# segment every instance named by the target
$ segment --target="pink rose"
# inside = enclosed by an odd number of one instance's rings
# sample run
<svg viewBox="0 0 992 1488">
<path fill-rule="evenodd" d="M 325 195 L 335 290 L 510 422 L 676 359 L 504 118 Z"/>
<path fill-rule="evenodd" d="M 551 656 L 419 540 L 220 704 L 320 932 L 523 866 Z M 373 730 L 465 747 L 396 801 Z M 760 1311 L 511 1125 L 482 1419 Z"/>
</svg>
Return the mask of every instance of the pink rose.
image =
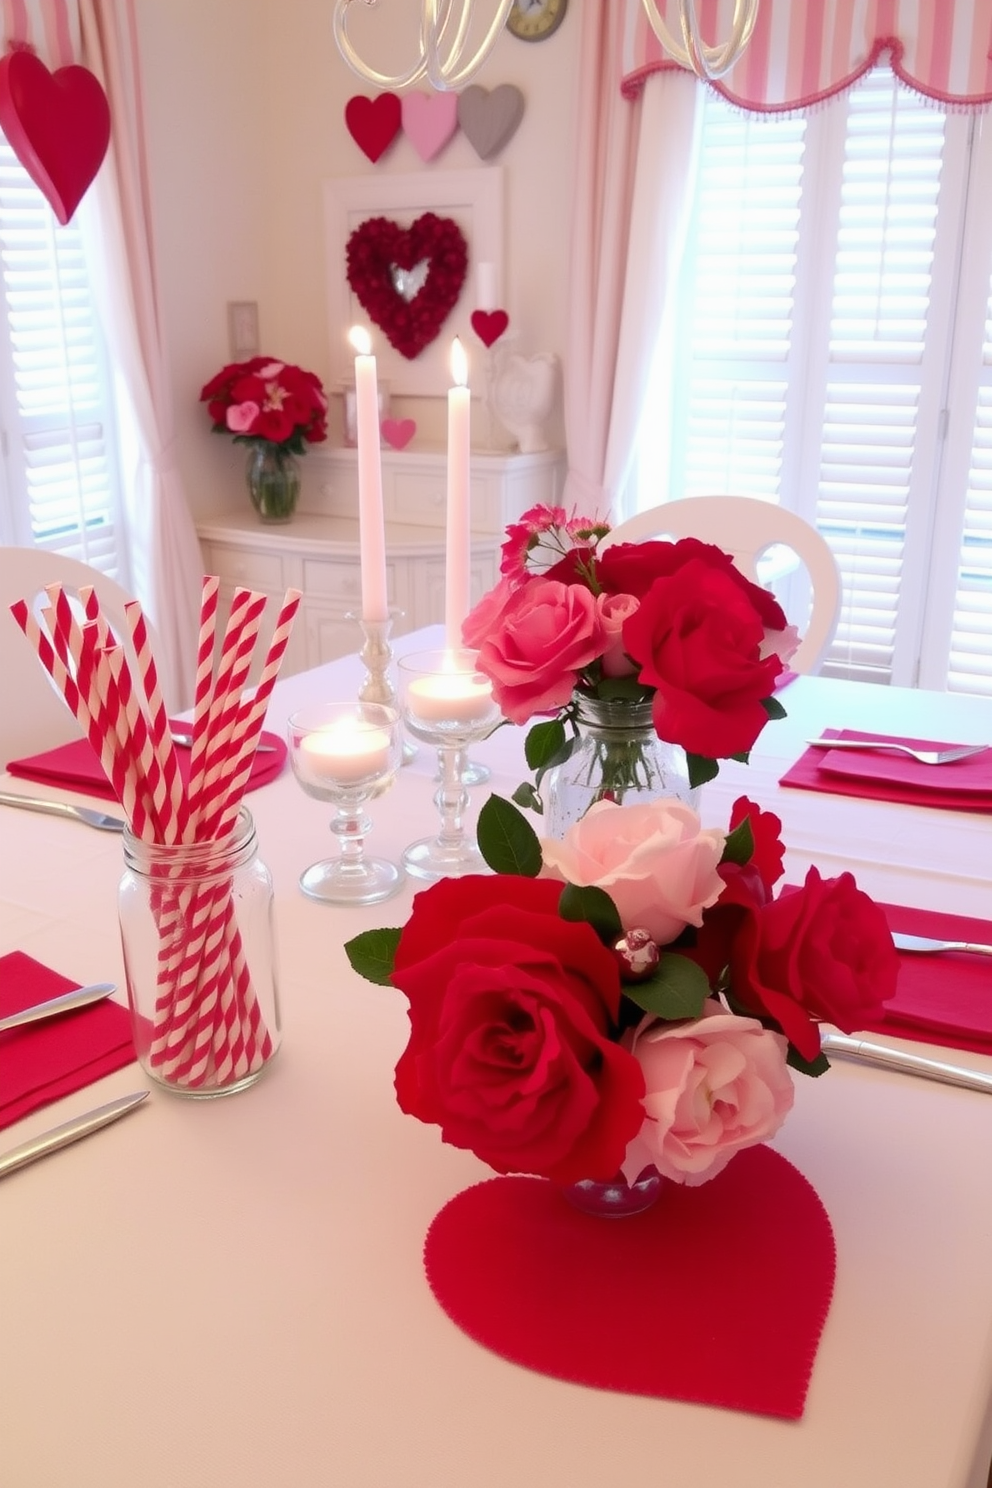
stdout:
<svg viewBox="0 0 992 1488">
<path fill-rule="evenodd" d="M 462 640 L 465 646 L 476 650 L 485 638 L 501 623 L 504 615 L 516 602 L 522 592 L 519 581 L 513 581 L 503 576 L 494 587 L 486 593 L 465 619 L 462 626 Z"/>
<path fill-rule="evenodd" d="M 626 654 L 622 633 L 623 623 L 637 610 L 639 602 L 634 596 L 624 594 L 614 595 L 600 594 L 598 598 L 599 613 L 604 627 L 606 648 L 602 660 L 603 675 L 609 677 L 632 675 L 638 667 Z"/>
<path fill-rule="evenodd" d="M 611 896 L 625 929 L 644 927 L 660 945 L 677 938 L 687 924 L 701 926 L 704 910 L 716 902 L 725 885 L 717 870 L 727 835 L 718 829 L 701 829 L 698 815 L 690 806 L 672 799 L 660 799 L 641 805 L 622 805 L 605 799 L 594 804 L 560 841 L 542 839 L 543 876 L 558 878 L 579 886 L 596 885 Z"/>
<path fill-rule="evenodd" d="M 260 410 L 259 405 L 255 402 L 248 401 L 229 406 L 226 412 L 226 425 L 233 433 L 252 433 L 252 428 L 259 416 Z"/>
<path fill-rule="evenodd" d="M 644 1123 L 628 1147 L 622 1169 L 630 1182 L 650 1163 L 665 1177 L 694 1187 L 716 1176 L 737 1152 L 766 1140 L 778 1130 L 793 1105 L 794 1088 L 786 1063 L 787 1039 L 762 1027 L 759 1021 L 727 1013 L 716 999 L 709 999 L 700 1018 L 679 1024 L 645 1021 L 626 1039 L 643 1070 L 646 1086 Z"/>
<path fill-rule="evenodd" d="M 506 719 L 521 725 L 538 713 L 555 712 L 568 702 L 581 670 L 602 654 L 604 638 L 596 598 L 588 588 L 547 580 L 534 580 L 520 589 L 518 600 L 502 612 L 494 631 L 479 645 L 477 668 L 492 681 L 494 697 Z"/>
</svg>

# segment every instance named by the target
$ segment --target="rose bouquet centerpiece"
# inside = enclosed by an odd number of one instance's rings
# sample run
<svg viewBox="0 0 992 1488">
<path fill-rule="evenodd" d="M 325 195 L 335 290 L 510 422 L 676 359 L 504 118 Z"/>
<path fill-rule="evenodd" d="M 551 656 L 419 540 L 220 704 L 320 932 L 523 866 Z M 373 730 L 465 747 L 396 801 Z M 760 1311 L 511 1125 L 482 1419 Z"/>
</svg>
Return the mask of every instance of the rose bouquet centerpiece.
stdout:
<svg viewBox="0 0 992 1488">
<path fill-rule="evenodd" d="M 231 435 L 235 442 L 248 445 L 247 481 L 250 497 L 261 519 L 272 522 L 289 520 L 299 496 L 300 475 L 296 457 L 303 455 L 311 444 L 327 439 L 327 400 L 319 377 L 294 365 L 258 355 L 245 362 L 227 365 L 201 389 L 200 401 L 206 402 L 215 432 Z"/>
<path fill-rule="evenodd" d="M 353 967 L 369 980 L 401 989 L 409 1003 L 410 1037 L 394 1073 L 401 1110 L 440 1127 L 443 1141 L 472 1151 L 497 1172 L 540 1175 L 564 1187 L 604 1184 L 611 1193 L 660 1178 L 695 1186 L 715 1177 L 738 1151 L 771 1138 L 794 1103 L 790 1067 L 813 1076 L 828 1069 L 818 1026 L 825 1020 L 850 1033 L 861 1028 L 894 993 L 898 962 L 883 913 L 847 873 L 826 881 L 811 867 L 802 886 L 775 889 L 784 872 L 779 820 L 742 796 L 734 805 L 728 830 L 703 829 L 693 808 L 672 798 L 631 806 L 602 799 L 561 840 L 540 838 L 513 803 L 493 795 L 479 813 L 479 845 L 495 875 L 443 879 L 417 895 L 404 928 L 366 931 L 345 946 Z"/>
<path fill-rule="evenodd" d="M 519 725 L 541 717 L 529 730 L 525 745 L 527 764 L 537 777 L 513 794 L 517 803 L 542 811 L 541 781 L 551 771 L 550 831 L 557 836 L 595 800 L 674 794 L 692 802 L 694 789 L 717 774 L 721 758 L 745 761 L 764 724 L 785 714 L 774 694 L 776 681 L 800 640 L 772 594 L 747 578 L 721 549 L 693 538 L 601 546 L 610 526 L 594 518 L 567 515 L 563 509 L 538 505 L 509 527 L 502 551 L 500 580 L 467 617 L 463 629 L 464 644 L 478 650 L 477 668 L 489 677 L 504 719 Z M 575 799 L 555 809 L 554 787 L 563 779 L 577 787 Z M 659 764 L 658 740 L 671 748 Z"/>
</svg>

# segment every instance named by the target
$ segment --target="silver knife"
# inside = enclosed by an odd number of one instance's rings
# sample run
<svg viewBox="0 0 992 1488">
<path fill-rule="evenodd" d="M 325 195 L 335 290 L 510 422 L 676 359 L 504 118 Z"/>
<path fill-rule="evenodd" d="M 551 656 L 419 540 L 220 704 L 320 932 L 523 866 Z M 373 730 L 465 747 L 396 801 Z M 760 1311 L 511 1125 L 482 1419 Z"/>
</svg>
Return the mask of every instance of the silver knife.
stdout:
<svg viewBox="0 0 992 1488">
<path fill-rule="evenodd" d="M 35 798 L 12 793 L 0 792 L 0 805 L 7 805 L 44 813 L 70 817 L 79 820 L 92 827 L 102 830 L 122 832 L 126 824 L 123 820 L 100 811 L 46 798 Z"/>
<path fill-rule="evenodd" d="M 821 1048 L 825 1054 L 863 1062 L 881 1068 L 919 1076 L 951 1085 L 992 1093 L 992 1073 L 986 1073 L 908 1053 L 894 1048 L 838 1033 L 823 1031 L 821 1035 Z"/>
<path fill-rule="evenodd" d="M 149 1090 L 142 1090 L 106 1104 L 39 1135 L 0 1155 L 0 1178 L 46 1155 L 85 1137 L 127 1114 L 147 1098 Z"/>
<path fill-rule="evenodd" d="M 938 939 L 897 932 L 892 932 L 892 939 L 897 949 L 905 952 L 924 954 L 937 954 L 949 952 L 965 952 L 988 956 L 992 956 L 992 945 L 974 942 Z"/>
<path fill-rule="evenodd" d="M 15 1028 L 93 1004 L 104 999 L 116 991 L 116 983 L 101 983 L 82 987 L 29 1007 L 0 1019 L 0 1032 Z"/>
</svg>

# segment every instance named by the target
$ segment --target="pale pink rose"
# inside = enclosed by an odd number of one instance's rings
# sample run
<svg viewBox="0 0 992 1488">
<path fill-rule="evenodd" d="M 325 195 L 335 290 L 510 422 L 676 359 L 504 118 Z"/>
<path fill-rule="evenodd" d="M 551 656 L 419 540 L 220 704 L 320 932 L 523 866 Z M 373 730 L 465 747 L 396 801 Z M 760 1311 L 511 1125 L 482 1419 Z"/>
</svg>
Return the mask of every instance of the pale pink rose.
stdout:
<svg viewBox="0 0 992 1488">
<path fill-rule="evenodd" d="M 622 638 L 622 625 L 639 607 L 639 601 L 635 596 L 624 594 L 600 594 L 598 598 L 599 611 L 606 637 L 602 666 L 604 676 L 611 677 L 630 675 L 638 671 L 638 665 L 626 655 Z"/>
<path fill-rule="evenodd" d="M 781 630 L 766 629 L 760 648 L 760 656 L 762 660 L 771 655 L 778 655 L 784 664 L 788 663 L 800 645 L 801 639 L 797 627 L 790 625 Z"/>
<path fill-rule="evenodd" d="M 543 874 L 580 886 L 596 885 L 612 897 L 625 930 L 643 926 L 662 946 L 674 940 L 687 925 L 701 926 L 703 911 L 717 901 L 725 885 L 717 871 L 727 835 L 719 829 L 702 829 L 696 811 L 676 799 L 659 799 L 642 804 L 624 805 L 607 800 L 597 801 L 560 841 L 542 838 Z"/>
<path fill-rule="evenodd" d="M 641 1064 L 646 1086 L 645 1119 L 638 1134 L 628 1146 L 622 1169 L 630 1182 L 650 1163 L 665 1177 L 695 1187 L 719 1174 L 736 1152 L 766 1140 L 778 1130 L 793 1105 L 794 1087 L 786 1063 L 787 1042 L 783 1035 L 765 1029 L 757 1020 L 728 1013 L 717 1000 L 709 999 L 700 1018 L 677 1024 L 646 1020 L 623 1040 Z"/>
<path fill-rule="evenodd" d="M 504 577 L 499 580 L 493 589 L 489 590 L 464 620 L 462 627 L 462 640 L 465 646 L 476 650 L 486 638 L 500 623 L 505 612 L 513 606 L 523 591 L 519 583 Z"/>
<path fill-rule="evenodd" d="M 251 400 L 229 406 L 226 412 L 226 425 L 233 433 L 249 433 L 260 412 L 259 405 Z"/>
<path fill-rule="evenodd" d="M 536 578 L 518 591 L 518 598 L 501 614 L 487 638 L 479 644 L 477 668 L 493 682 L 493 696 L 506 718 L 521 725 L 537 714 L 557 711 L 567 703 L 581 671 L 602 653 L 604 636 L 595 596 L 583 585 Z"/>
</svg>

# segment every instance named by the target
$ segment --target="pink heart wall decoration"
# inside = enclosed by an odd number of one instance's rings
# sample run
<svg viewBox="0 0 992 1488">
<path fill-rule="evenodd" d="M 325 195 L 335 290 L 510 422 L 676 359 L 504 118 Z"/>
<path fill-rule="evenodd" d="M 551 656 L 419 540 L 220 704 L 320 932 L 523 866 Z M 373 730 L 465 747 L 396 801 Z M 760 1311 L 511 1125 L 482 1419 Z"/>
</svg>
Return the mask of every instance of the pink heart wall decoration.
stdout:
<svg viewBox="0 0 992 1488">
<path fill-rule="evenodd" d="M 83 66 L 70 65 L 51 72 L 34 53 L 19 49 L 0 58 L 0 127 L 25 170 L 47 198 L 60 224 L 66 225 L 97 173 L 109 145 L 111 125 L 109 104 L 99 80 Z"/>
<path fill-rule="evenodd" d="M 476 334 L 486 347 L 490 348 L 505 332 L 509 323 L 508 313 L 503 310 L 499 309 L 493 311 L 477 310 L 473 311 L 470 318 L 471 325 Z"/>
<path fill-rule="evenodd" d="M 434 158 L 451 138 L 458 126 L 458 96 L 454 93 L 435 93 L 429 94 L 414 92 L 404 96 L 402 100 L 402 123 L 404 132 L 410 139 L 423 161 L 427 162 Z"/>
<path fill-rule="evenodd" d="M 385 92 L 372 99 L 362 95 L 357 95 L 349 99 L 345 107 L 345 122 L 350 134 L 360 148 L 373 163 L 377 162 L 394 139 L 401 127 L 401 101 L 397 94 Z"/>
<path fill-rule="evenodd" d="M 381 433 L 383 438 L 390 447 L 396 450 L 404 450 L 415 435 L 417 426 L 416 421 L 410 418 L 398 419 L 387 417 L 381 421 Z"/>
</svg>

